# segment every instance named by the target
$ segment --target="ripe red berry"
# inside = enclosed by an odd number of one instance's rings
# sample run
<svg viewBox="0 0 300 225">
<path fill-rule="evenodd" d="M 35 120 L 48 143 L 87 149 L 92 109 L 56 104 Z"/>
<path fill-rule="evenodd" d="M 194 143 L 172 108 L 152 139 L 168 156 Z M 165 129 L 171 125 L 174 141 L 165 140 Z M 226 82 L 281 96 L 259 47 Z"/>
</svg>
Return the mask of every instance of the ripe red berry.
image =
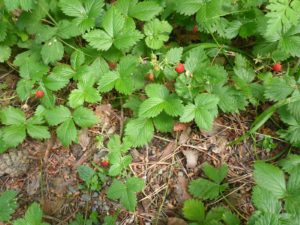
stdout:
<svg viewBox="0 0 300 225">
<path fill-rule="evenodd" d="M 154 74 L 152 73 L 148 73 L 146 77 L 148 81 L 154 81 Z"/>
<path fill-rule="evenodd" d="M 185 67 L 184 64 L 180 63 L 179 63 L 176 68 L 177 69 L 175 69 L 178 74 L 183 73 L 185 71 Z"/>
<path fill-rule="evenodd" d="M 194 32 L 192 33 L 197 33 L 198 31 L 198 26 L 196 25 L 194 26 L 192 31 Z"/>
<path fill-rule="evenodd" d="M 35 94 L 37 98 L 40 98 L 44 97 L 45 94 L 44 93 L 42 90 L 37 90 Z"/>
<path fill-rule="evenodd" d="M 106 161 L 101 161 L 100 164 L 101 166 L 106 168 L 109 167 L 110 164 L 109 161 L 104 160 Z"/>
<path fill-rule="evenodd" d="M 281 72 L 282 70 L 282 65 L 279 63 L 277 63 L 272 66 L 272 70 L 276 72 Z"/>
</svg>

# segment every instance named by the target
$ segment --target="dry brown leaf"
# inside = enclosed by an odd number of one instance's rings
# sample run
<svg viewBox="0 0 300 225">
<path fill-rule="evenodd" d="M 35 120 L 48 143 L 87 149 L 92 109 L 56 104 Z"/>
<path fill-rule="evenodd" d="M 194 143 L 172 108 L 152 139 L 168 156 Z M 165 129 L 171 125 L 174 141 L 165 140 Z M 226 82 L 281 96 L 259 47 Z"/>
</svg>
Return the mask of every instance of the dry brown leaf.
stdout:
<svg viewBox="0 0 300 225">
<path fill-rule="evenodd" d="M 188 179 L 181 173 L 178 174 L 177 183 L 175 185 L 175 190 L 176 196 L 175 194 L 176 200 L 180 203 L 181 203 L 186 200 L 191 198 L 190 194 L 188 192 L 188 188 L 187 190 L 188 184 Z"/>
<path fill-rule="evenodd" d="M 174 132 L 182 131 L 186 130 L 189 125 L 188 123 L 184 123 L 178 122 L 174 124 L 173 129 Z"/>
<path fill-rule="evenodd" d="M 187 164 L 186 162 L 186 167 L 192 169 L 196 167 L 197 165 L 198 158 L 199 156 L 199 152 L 194 150 L 183 150 L 183 153 L 186 158 Z"/>
<path fill-rule="evenodd" d="M 34 176 L 29 178 L 31 179 L 28 179 L 28 182 L 26 186 L 26 192 L 27 192 L 29 196 L 34 195 L 36 193 L 40 186 L 40 181 L 41 177 L 40 173 L 38 173 Z"/>
<path fill-rule="evenodd" d="M 174 217 L 170 217 L 169 219 L 168 217 L 168 224 L 166 225 L 187 225 L 187 223 L 182 219 Z"/>
<path fill-rule="evenodd" d="M 206 137 L 210 137 L 215 135 L 219 133 L 220 131 L 221 133 L 222 127 L 218 124 L 222 124 L 221 123 L 220 119 L 217 118 L 213 123 L 213 126 L 211 130 L 210 131 L 206 131 L 202 129 L 200 129 L 202 135 Z"/>
<path fill-rule="evenodd" d="M 173 141 L 171 142 L 169 142 L 169 143 L 163 150 L 160 156 L 160 159 L 162 159 L 171 154 L 172 154 L 175 146 L 175 142 Z"/>
<path fill-rule="evenodd" d="M 86 128 L 82 129 L 79 133 L 79 143 L 82 148 L 82 151 L 85 151 L 90 142 L 91 139 L 88 134 L 88 130 L 89 129 Z"/>
<path fill-rule="evenodd" d="M 177 142 L 181 145 L 184 144 L 188 141 L 190 137 L 191 129 L 189 126 L 187 129 L 182 132 L 179 138 L 179 142 Z"/>
</svg>

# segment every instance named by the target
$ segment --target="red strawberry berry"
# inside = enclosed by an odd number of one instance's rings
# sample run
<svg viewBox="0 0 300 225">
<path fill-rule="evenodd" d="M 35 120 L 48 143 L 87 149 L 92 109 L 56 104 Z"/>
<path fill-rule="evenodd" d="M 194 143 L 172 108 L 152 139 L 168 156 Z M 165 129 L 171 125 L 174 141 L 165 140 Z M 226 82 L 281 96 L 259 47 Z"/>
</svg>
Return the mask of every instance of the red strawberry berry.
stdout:
<svg viewBox="0 0 300 225">
<path fill-rule="evenodd" d="M 101 161 L 100 164 L 101 166 L 106 168 L 109 167 L 110 164 L 109 161 L 104 160 L 106 161 Z"/>
<path fill-rule="evenodd" d="M 37 90 L 35 94 L 37 98 L 40 98 L 44 97 L 45 94 L 44 93 L 42 90 Z"/>
<path fill-rule="evenodd" d="M 197 33 L 198 31 L 198 26 L 196 25 L 194 26 L 192 31 L 194 32 L 192 33 Z"/>
<path fill-rule="evenodd" d="M 148 73 L 146 78 L 147 78 L 148 81 L 154 81 L 154 74 L 152 73 Z"/>
<path fill-rule="evenodd" d="M 179 63 L 176 68 L 177 69 L 175 69 L 178 74 L 183 73 L 185 71 L 185 67 L 184 64 L 180 63 Z"/>
<path fill-rule="evenodd" d="M 279 63 L 277 63 L 272 66 L 272 70 L 276 72 L 281 72 L 282 70 L 282 65 Z"/>
</svg>

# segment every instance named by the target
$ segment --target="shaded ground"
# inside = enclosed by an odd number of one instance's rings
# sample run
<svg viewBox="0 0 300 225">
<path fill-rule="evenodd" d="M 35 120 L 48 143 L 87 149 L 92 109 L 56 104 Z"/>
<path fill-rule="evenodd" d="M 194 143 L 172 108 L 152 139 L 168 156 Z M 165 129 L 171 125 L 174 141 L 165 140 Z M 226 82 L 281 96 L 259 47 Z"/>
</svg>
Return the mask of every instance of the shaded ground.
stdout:
<svg viewBox="0 0 300 225">
<path fill-rule="evenodd" d="M 209 133 L 199 130 L 192 125 L 185 127 L 184 131 L 175 132 L 171 134 L 157 134 L 149 145 L 140 149 L 134 149 L 130 151 L 134 159 L 130 167 L 129 173 L 144 179 L 146 183 L 146 189 L 138 195 L 139 202 L 136 214 L 129 213 L 122 209 L 118 220 L 120 224 L 167 224 L 167 218 L 174 217 L 182 217 L 181 208 L 184 200 L 190 198 L 187 188 L 189 181 L 202 176 L 201 166 L 205 161 L 217 166 L 226 163 L 230 167 L 227 179 L 230 187 L 223 197 L 213 202 L 209 202 L 208 206 L 212 207 L 218 204 L 225 204 L 238 214 L 240 218 L 246 220 L 254 209 L 251 203 L 252 173 L 252 162 L 256 159 L 267 159 L 278 154 L 284 146 L 284 142 L 277 140 L 277 148 L 270 153 L 260 148 L 259 144 L 253 144 L 253 139 L 231 147 L 228 143 L 247 131 L 257 113 L 250 108 L 247 113 L 239 115 L 223 115 L 216 120 L 213 131 Z M 15 157 L 13 153 L 6 153 L 4 157 L 0 158 L 0 165 L 8 171 L 0 175 L 0 191 L 13 188 L 19 190 L 18 202 L 20 206 L 14 216 L 16 218 L 22 215 L 29 204 L 34 201 L 40 203 L 45 213 L 45 219 L 52 224 L 67 224 L 69 220 L 74 218 L 76 213 L 88 214 L 92 209 L 102 216 L 112 214 L 120 208 L 119 204 L 108 199 L 105 193 L 110 181 L 105 184 L 99 192 L 90 192 L 78 189 L 81 182 L 76 172 L 76 166 L 84 164 L 99 163 L 108 150 L 102 146 L 98 146 L 94 136 L 101 135 L 105 137 L 104 144 L 112 134 L 119 133 L 126 116 L 126 112 L 115 110 L 107 103 L 113 100 L 114 96 L 108 96 L 102 105 L 90 105 L 102 122 L 98 125 L 88 130 L 82 130 L 79 139 L 79 144 L 75 144 L 68 148 L 63 148 L 54 135 L 50 140 L 43 143 L 28 138 L 17 150 L 13 148 L 10 152 L 22 152 L 19 157 Z M 17 78 L 12 71 L 1 67 L 0 78 L 0 89 L 1 107 L 11 105 L 22 108 L 30 115 L 37 104 L 33 99 L 25 105 L 20 105 L 14 93 Z M 14 157 L 14 163 L 8 164 L 6 157 Z M 272 135 L 271 129 L 265 128 L 261 132 Z M 256 135 L 257 140 L 263 135 Z"/>
</svg>

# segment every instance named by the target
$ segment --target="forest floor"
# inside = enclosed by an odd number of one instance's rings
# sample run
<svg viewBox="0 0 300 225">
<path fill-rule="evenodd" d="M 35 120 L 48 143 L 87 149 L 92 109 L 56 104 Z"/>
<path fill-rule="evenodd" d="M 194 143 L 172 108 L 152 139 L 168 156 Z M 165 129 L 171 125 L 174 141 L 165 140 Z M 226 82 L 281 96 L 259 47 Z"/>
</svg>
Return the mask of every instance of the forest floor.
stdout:
<svg viewBox="0 0 300 225">
<path fill-rule="evenodd" d="M 237 145 L 230 145 L 230 142 L 245 133 L 251 125 L 258 112 L 253 107 L 240 114 L 227 115 L 223 114 L 215 121 L 213 130 L 209 132 L 202 131 L 191 124 L 184 127 L 182 131 L 166 134 L 157 133 L 150 144 L 142 148 L 131 149 L 130 152 L 133 158 L 129 173 L 144 179 L 146 185 L 144 191 L 138 195 L 138 205 L 136 213 L 131 214 L 121 208 L 119 204 L 108 199 L 105 193 L 110 180 L 99 191 L 91 192 L 80 188 L 81 181 L 78 176 L 76 169 L 79 165 L 97 163 L 107 154 L 106 143 L 109 137 L 114 134 L 121 134 L 129 112 L 122 109 L 113 109 L 111 102 L 115 102 L 114 96 L 109 95 L 104 97 L 101 104 L 89 106 L 101 120 L 100 124 L 89 129 L 85 129 L 80 132 L 78 144 L 74 144 L 69 148 L 64 148 L 54 136 L 49 140 L 42 142 L 28 138 L 18 149 L 12 149 L 0 157 L 0 168 L 5 168 L 6 174 L 0 174 L 0 191 L 8 189 L 17 189 L 19 193 L 18 201 L 19 207 L 14 216 L 16 218 L 24 214 L 26 208 L 34 201 L 40 203 L 44 213 L 44 219 L 51 224 L 67 224 L 79 212 L 86 216 L 92 211 L 96 211 L 100 216 L 111 215 L 120 210 L 118 220 L 120 224 L 138 224 L 142 225 L 159 224 L 187 224 L 179 219 L 182 218 L 181 211 L 183 201 L 191 197 L 188 192 L 188 184 L 191 180 L 202 176 L 201 166 L 205 161 L 216 166 L 226 163 L 229 168 L 227 179 L 230 187 L 222 197 L 210 203 L 210 206 L 226 204 L 245 221 L 254 210 L 251 200 L 251 190 L 253 185 L 252 172 L 252 163 L 257 159 L 267 160 L 273 157 L 279 157 L 286 144 L 281 140 L 274 140 L 276 147 L 271 152 L 264 150 L 261 142 L 264 135 L 275 136 L 273 132 L 276 123 L 271 122 L 250 139 L 244 141 Z M 0 78 L 0 107 L 11 105 L 22 108 L 29 115 L 38 102 L 32 101 L 22 105 L 17 99 L 15 89 L 18 78 L 14 71 L 1 65 Z M 17 153 L 19 154 L 11 165 L 7 165 L 4 155 Z M 98 145 L 96 137 L 100 135 L 104 137 L 104 146 Z"/>
</svg>

